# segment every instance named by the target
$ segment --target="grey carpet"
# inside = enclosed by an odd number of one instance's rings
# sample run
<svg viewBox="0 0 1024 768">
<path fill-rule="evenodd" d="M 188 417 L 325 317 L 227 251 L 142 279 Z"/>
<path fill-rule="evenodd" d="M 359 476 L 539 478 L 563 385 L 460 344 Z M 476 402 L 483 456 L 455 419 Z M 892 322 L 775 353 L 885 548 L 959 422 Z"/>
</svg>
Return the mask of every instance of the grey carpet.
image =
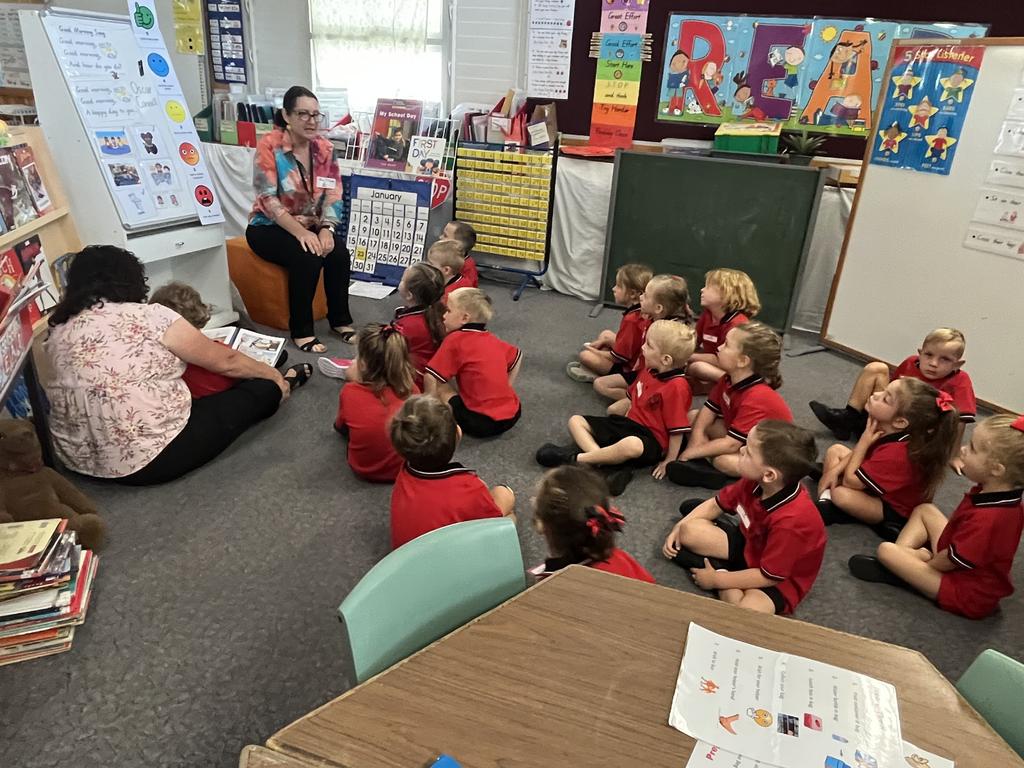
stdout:
<svg viewBox="0 0 1024 768">
<path fill-rule="evenodd" d="M 242 745 L 263 742 L 271 733 L 349 688 L 351 681 L 343 664 L 336 605 L 388 548 L 388 488 L 356 481 L 345 464 L 342 443 L 331 427 L 337 403 L 338 383 L 318 376 L 287 403 L 276 417 L 252 430 L 216 462 L 173 484 L 138 491 L 96 482 L 79 482 L 104 511 L 112 536 L 101 563 L 93 605 L 70 653 L 0 669 L 0 764 L 6 768 L 57 766 L 235 766 Z M 527 566 L 543 558 L 542 543 L 529 525 L 529 498 L 541 472 L 531 457 L 541 442 L 566 439 L 565 421 L 572 411 L 598 413 L 602 405 L 586 385 L 572 383 L 563 372 L 565 362 L 589 335 L 618 323 L 614 310 L 588 319 L 589 303 L 531 289 L 515 304 L 508 286 L 485 284 L 497 304 L 492 330 L 527 350 L 519 387 L 524 403 L 524 419 L 509 433 L 493 441 L 465 440 L 456 456 L 489 482 L 511 484 L 519 499 L 520 535 Z M 1024 601 L 1016 594 L 997 616 L 977 623 L 946 614 L 919 597 L 891 588 L 857 582 L 845 569 L 849 555 L 874 549 L 878 540 L 866 528 L 833 526 L 824 568 L 812 593 L 797 611 L 802 620 L 919 649 L 945 674 L 955 679 L 981 650 L 991 646 L 1018 658 L 1024 657 Z M 665 585 L 696 592 L 686 575 L 658 554 L 680 500 L 700 494 L 639 475 L 619 501 L 629 523 L 621 541 Z M 785 395 L 801 425 L 818 429 L 805 401 L 813 397 L 841 403 L 858 365 L 828 352 L 784 359 Z M 388 320 L 398 298 L 383 301 L 353 300 L 359 321 Z M 948 512 L 957 504 L 966 483 L 951 478 L 937 499 Z M 1024 564 L 1019 557 L 1014 572 L 1018 584 L 1024 582 Z M 330 343 L 332 354 L 352 353 L 336 340 Z M 819 429 L 821 450 L 830 442 Z"/>
</svg>

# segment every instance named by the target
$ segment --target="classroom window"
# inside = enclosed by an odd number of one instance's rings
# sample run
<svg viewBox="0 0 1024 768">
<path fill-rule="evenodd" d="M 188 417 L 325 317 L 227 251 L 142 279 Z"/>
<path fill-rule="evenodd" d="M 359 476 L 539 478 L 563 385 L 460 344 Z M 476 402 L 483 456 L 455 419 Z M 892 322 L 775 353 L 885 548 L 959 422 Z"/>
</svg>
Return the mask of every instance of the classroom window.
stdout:
<svg viewBox="0 0 1024 768">
<path fill-rule="evenodd" d="M 310 0 L 311 48 L 315 84 L 317 88 L 348 88 L 351 111 L 372 112 L 377 98 L 405 98 L 444 104 L 447 79 L 447 67 L 444 59 L 445 39 L 448 28 L 444 0 Z"/>
</svg>

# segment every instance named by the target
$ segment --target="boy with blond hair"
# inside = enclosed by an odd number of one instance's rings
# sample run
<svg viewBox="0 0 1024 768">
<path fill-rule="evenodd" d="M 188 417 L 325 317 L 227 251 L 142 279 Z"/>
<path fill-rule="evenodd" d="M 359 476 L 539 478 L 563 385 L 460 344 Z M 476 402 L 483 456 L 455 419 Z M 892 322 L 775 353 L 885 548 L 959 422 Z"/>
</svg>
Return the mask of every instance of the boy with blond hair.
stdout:
<svg viewBox="0 0 1024 768">
<path fill-rule="evenodd" d="M 479 283 L 478 272 L 475 261 L 471 253 L 476 244 L 477 239 L 476 230 L 466 221 L 452 220 L 445 226 L 440 239 L 456 241 L 462 245 L 465 256 L 465 261 L 461 272 L 466 285 L 460 287 L 478 287 Z"/>
<path fill-rule="evenodd" d="M 445 282 L 444 294 L 441 302 L 446 303 L 450 294 L 459 288 L 470 287 L 463 273 L 465 262 L 465 251 L 461 243 L 453 240 L 438 240 L 428 250 L 426 260 L 441 272 Z"/>
</svg>

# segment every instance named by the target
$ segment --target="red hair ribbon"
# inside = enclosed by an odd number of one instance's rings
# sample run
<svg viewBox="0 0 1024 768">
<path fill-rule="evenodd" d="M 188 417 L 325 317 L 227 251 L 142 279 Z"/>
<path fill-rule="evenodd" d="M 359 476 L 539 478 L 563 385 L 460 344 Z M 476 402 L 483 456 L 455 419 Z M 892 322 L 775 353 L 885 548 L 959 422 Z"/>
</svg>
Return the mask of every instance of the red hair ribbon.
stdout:
<svg viewBox="0 0 1024 768">
<path fill-rule="evenodd" d="M 595 537 L 604 530 L 613 532 L 617 531 L 621 531 L 625 520 L 619 509 L 613 506 L 606 508 L 599 505 L 595 505 L 587 508 L 588 519 L 586 523 L 591 533 L 591 535 Z"/>
<path fill-rule="evenodd" d="M 936 404 L 940 411 L 945 412 L 951 411 L 955 409 L 954 400 L 951 394 L 941 390 L 936 398 Z"/>
<path fill-rule="evenodd" d="M 386 340 L 393 334 L 399 330 L 397 328 L 392 321 L 388 323 L 382 325 L 381 330 L 381 336 Z"/>
<path fill-rule="evenodd" d="M 1012 422 L 1011 427 L 1019 431 L 1024 432 L 1024 415 L 1022 415 Z"/>
</svg>

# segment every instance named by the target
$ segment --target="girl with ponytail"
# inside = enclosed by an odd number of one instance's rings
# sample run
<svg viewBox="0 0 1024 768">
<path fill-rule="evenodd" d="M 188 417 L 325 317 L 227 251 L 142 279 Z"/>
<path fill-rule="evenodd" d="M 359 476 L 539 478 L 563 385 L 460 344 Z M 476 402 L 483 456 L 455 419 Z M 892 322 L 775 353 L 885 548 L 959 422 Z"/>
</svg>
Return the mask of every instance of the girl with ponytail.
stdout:
<svg viewBox="0 0 1024 768">
<path fill-rule="evenodd" d="M 406 339 L 412 364 L 415 370 L 416 386 L 423 387 L 423 373 L 426 363 L 433 357 L 446 333 L 443 320 L 445 308 L 441 301 L 444 295 L 445 281 L 440 271 L 425 260 L 412 265 L 405 270 L 397 291 L 406 305 L 396 309 L 393 323 Z"/>
</svg>

